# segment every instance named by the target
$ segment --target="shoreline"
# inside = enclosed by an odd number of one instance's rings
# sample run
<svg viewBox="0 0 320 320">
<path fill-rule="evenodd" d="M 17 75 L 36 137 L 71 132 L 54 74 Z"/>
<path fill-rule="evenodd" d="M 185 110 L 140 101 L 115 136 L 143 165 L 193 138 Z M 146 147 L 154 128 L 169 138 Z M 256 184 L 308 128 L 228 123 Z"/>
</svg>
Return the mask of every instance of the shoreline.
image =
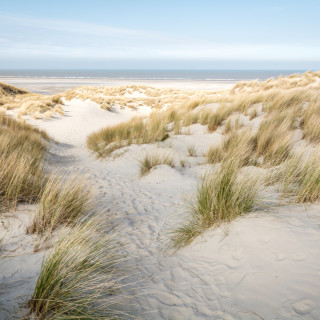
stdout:
<svg viewBox="0 0 320 320">
<path fill-rule="evenodd" d="M 213 91 L 228 90 L 232 88 L 235 84 L 239 82 L 238 80 L 229 80 L 225 81 L 219 80 L 190 80 L 186 79 L 176 80 L 167 79 L 159 80 L 131 79 L 103 78 L 61 78 L 39 77 L 25 78 L 27 77 L 0 77 L 0 82 L 4 82 L 36 93 L 47 94 L 56 94 L 82 86 L 94 86 L 98 87 L 103 86 L 110 87 L 134 85 L 144 85 L 159 88 L 168 88 L 186 90 L 196 90 Z"/>
</svg>

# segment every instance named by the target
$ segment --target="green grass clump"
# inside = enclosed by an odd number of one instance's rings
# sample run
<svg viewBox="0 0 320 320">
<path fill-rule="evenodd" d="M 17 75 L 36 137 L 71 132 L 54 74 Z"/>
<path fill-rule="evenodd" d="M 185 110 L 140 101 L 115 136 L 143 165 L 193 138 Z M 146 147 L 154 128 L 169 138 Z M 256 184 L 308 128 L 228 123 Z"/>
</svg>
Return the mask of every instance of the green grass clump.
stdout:
<svg viewBox="0 0 320 320">
<path fill-rule="evenodd" d="M 87 187 L 87 183 L 77 177 L 64 177 L 57 172 L 51 174 L 47 179 L 42 195 L 40 199 L 39 208 L 35 216 L 32 225 L 27 229 L 31 233 L 35 233 L 40 234 L 46 231 L 50 232 L 58 226 L 62 224 L 67 225 L 72 223 L 80 216 L 91 209 L 92 201 L 91 196 L 91 192 Z"/>
<path fill-rule="evenodd" d="M 255 208 L 258 201 L 258 179 L 250 175 L 243 176 L 239 175 L 239 168 L 238 163 L 231 161 L 222 164 L 221 168 L 212 175 L 206 176 L 198 189 L 195 203 L 190 204 L 189 209 L 189 216 L 185 224 L 174 231 L 172 239 L 172 246 L 177 249 L 190 243 L 193 239 L 201 234 L 207 229 L 213 226 L 216 226 L 224 222 L 228 222 L 237 217 L 247 212 L 251 211 Z"/>
<path fill-rule="evenodd" d="M 152 168 L 158 165 L 167 165 L 171 167 L 175 167 L 175 164 L 173 159 L 171 155 L 165 154 L 166 155 L 154 154 L 152 155 L 146 154 L 142 160 L 140 160 L 140 173 L 141 175 L 145 175 L 149 173 Z"/>
<path fill-rule="evenodd" d="M 95 319 L 99 320 L 112 319 L 119 319 L 116 315 L 115 306 L 120 300 L 118 295 L 120 274 L 118 265 L 121 259 L 116 241 L 116 233 L 101 220 L 95 217 L 83 222 L 79 222 L 63 235 L 45 257 L 43 261 L 38 279 L 31 299 L 29 303 L 31 314 L 37 319 Z"/>
</svg>

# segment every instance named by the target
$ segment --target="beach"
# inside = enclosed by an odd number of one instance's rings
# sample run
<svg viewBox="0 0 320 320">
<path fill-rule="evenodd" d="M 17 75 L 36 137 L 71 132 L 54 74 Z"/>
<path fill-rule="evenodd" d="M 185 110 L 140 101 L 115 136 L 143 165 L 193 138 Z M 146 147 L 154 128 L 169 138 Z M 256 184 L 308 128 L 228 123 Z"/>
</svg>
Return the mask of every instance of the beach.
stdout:
<svg viewBox="0 0 320 320">
<path fill-rule="evenodd" d="M 0 320 L 315 320 L 320 318 L 320 87 L 319 1 L 171 1 L 105 1 L 97 0 L 63 1 L 13 0 L 1 2 L 0 31 Z"/>
<path fill-rule="evenodd" d="M 125 79 L 103 79 L 105 78 L 97 79 L 71 79 L 59 78 L 55 79 L 49 78 L 8 78 L 3 78 L 4 81 L 15 86 L 22 87 L 30 91 L 45 94 L 55 94 L 81 86 L 117 86 L 140 85 L 146 85 L 159 88 L 167 88 L 187 90 L 219 90 L 230 89 L 237 81 L 206 81 L 200 80 L 196 81 L 188 80 L 141 80 L 137 79 L 133 80 Z"/>
<path fill-rule="evenodd" d="M 66 173 L 86 177 L 95 191 L 95 196 L 103 210 L 105 218 L 121 226 L 118 237 L 128 260 L 123 263 L 129 267 L 129 275 L 123 280 L 124 290 L 130 292 L 121 305 L 121 310 L 127 314 L 125 318 L 154 319 L 314 319 L 320 314 L 318 301 L 320 296 L 319 265 L 320 257 L 319 206 L 315 203 L 309 205 L 295 204 L 270 205 L 264 210 L 255 210 L 216 228 L 208 228 L 190 244 L 178 250 L 168 250 L 170 235 L 184 220 L 187 211 L 186 200 L 194 197 L 204 176 L 218 168 L 206 162 L 206 152 L 211 147 L 218 147 L 225 137 L 225 122 L 211 133 L 204 124 L 196 123 L 183 127 L 176 135 L 171 130 L 169 137 L 163 141 L 129 145 L 112 152 L 110 156 L 98 159 L 96 154 L 87 148 L 87 136 L 101 129 L 123 123 L 138 116 L 148 117 L 153 110 L 147 106 L 125 107 L 116 105 L 110 110 L 104 110 L 94 101 L 73 98 L 62 105 L 64 115 L 55 114 L 52 118 L 40 119 L 25 116 L 26 121 L 34 127 L 45 130 L 57 143 L 51 143 L 48 157 L 49 167 L 53 166 Z M 23 314 L 21 307 L 31 294 L 47 248 L 35 253 L 33 249 L 39 240 L 36 235 L 25 234 L 37 205 L 19 205 L 17 211 L 1 216 L 4 248 L 3 252 L 9 256 L 1 266 L 4 289 L 0 291 L 2 319 L 9 319 L 12 313 Z M 117 80 L 107 82 L 80 80 L 70 80 L 12 79 L 11 83 L 17 85 L 23 82 L 23 88 L 37 92 L 56 93 L 80 85 L 125 85 L 129 82 Z M 226 91 L 232 87 L 233 83 L 173 82 L 168 81 L 164 87 L 184 90 L 193 89 Z M 153 154 L 170 154 L 174 162 L 172 166 L 161 164 L 154 167 L 145 175 L 140 174 L 141 162 L 144 156 Z M 264 118 L 264 112 L 258 109 L 254 118 L 250 119 L 249 115 L 240 115 L 243 126 L 256 132 Z M 195 111 L 217 110 L 219 103 L 205 103 L 196 107 Z M 303 146 L 301 132 L 297 129 L 294 142 L 297 147 Z M 148 89 L 140 89 L 139 95 L 128 87 L 125 93 L 138 98 Z M 163 86 L 163 82 L 144 82 L 151 86 Z M 252 167 L 258 172 L 267 173 L 266 168 Z M 130 85 L 139 85 L 143 83 L 131 81 Z M 15 110 L 7 112 L 14 116 Z"/>
<path fill-rule="evenodd" d="M 189 90 L 218 90 L 231 89 L 236 83 L 240 81 L 256 79 L 263 80 L 281 75 L 287 75 L 296 72 L 300 70 L 276 70 L 272 71 L 264 70 L 220 70 L 208 70 L 178 70 L 174 71 L 170 70 L 141 70 L 116 70 L 112 71 L 86 70 L 62 70 L 58 71 L 52 70 L 43 71 L 35 70 L 24 70 L 8 71 L 2 70 L 0 74 L 1 81 L 11 84 L 15 86 L 24 88 L 30 91 L 45 94 L 55 94 L 81 86 L 114 86 L 145 85 L 160 88 L 165 88 Z"/>
</svg>

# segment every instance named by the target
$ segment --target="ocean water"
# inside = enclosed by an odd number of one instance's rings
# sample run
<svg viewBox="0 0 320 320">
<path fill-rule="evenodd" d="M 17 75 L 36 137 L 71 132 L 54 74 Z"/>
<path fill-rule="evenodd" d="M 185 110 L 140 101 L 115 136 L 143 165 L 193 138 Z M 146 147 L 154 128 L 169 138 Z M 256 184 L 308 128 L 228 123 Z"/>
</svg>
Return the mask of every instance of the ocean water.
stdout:
<svg viewBox="0 0 320 320">
<path fill-rule="evenodd" d="M 230 89 L 239 81 L 256 79 L 261 80 L 265 80 L 271 77 L 277 77 L 281 75 L 287 75 L 295 73 L 301 73 L 305 70 L 0 70 L 0 81 L 5 82 L 32 92 L 46 94 L 57 94 L 81 86 L 116 86 L 139 85 L 145 85 L 155 87 L 188 90 L 205 90 L 214 91 Z"/>
<path fill-rule="evenodd" d="M 301 73 L 306 70 L 0 70 L 0 78 L 4 79 L 17 78 L 47 78 L 72 79 L 107 79 L 130 80 L 191 80 L 228 82 L 232 81 L 251 80 L 256 79 L 261 80 L 265 80 L 271 77 L 277 77 L 281 75 L 289 75 L 293 73 Z"/>
</svg>

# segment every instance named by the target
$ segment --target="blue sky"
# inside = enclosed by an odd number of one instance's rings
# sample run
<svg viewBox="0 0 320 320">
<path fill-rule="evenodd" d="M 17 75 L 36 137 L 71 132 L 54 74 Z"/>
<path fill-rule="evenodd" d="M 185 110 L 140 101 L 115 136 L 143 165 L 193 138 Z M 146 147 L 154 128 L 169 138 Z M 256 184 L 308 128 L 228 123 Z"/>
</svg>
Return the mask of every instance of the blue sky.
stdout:
<svg viewBox="0 0 320 320">
<path fill-rule="evenodd" d="M 76 0 L 53 1 L 35 0 L 0 0 L 0 69 L 23 68 L 28 69 L 37 68 L 52 69 L 56 68 L 107 69 L 180 69 L 184 68 L 199 69 L 320 69 L 320 25 L 318 16 L 320 11 L 320 1 L 307 0 L 275 1 L 224 0 L 216 1 L 163 0 L 159 1 L 130 0 Z"/>
</svg>

